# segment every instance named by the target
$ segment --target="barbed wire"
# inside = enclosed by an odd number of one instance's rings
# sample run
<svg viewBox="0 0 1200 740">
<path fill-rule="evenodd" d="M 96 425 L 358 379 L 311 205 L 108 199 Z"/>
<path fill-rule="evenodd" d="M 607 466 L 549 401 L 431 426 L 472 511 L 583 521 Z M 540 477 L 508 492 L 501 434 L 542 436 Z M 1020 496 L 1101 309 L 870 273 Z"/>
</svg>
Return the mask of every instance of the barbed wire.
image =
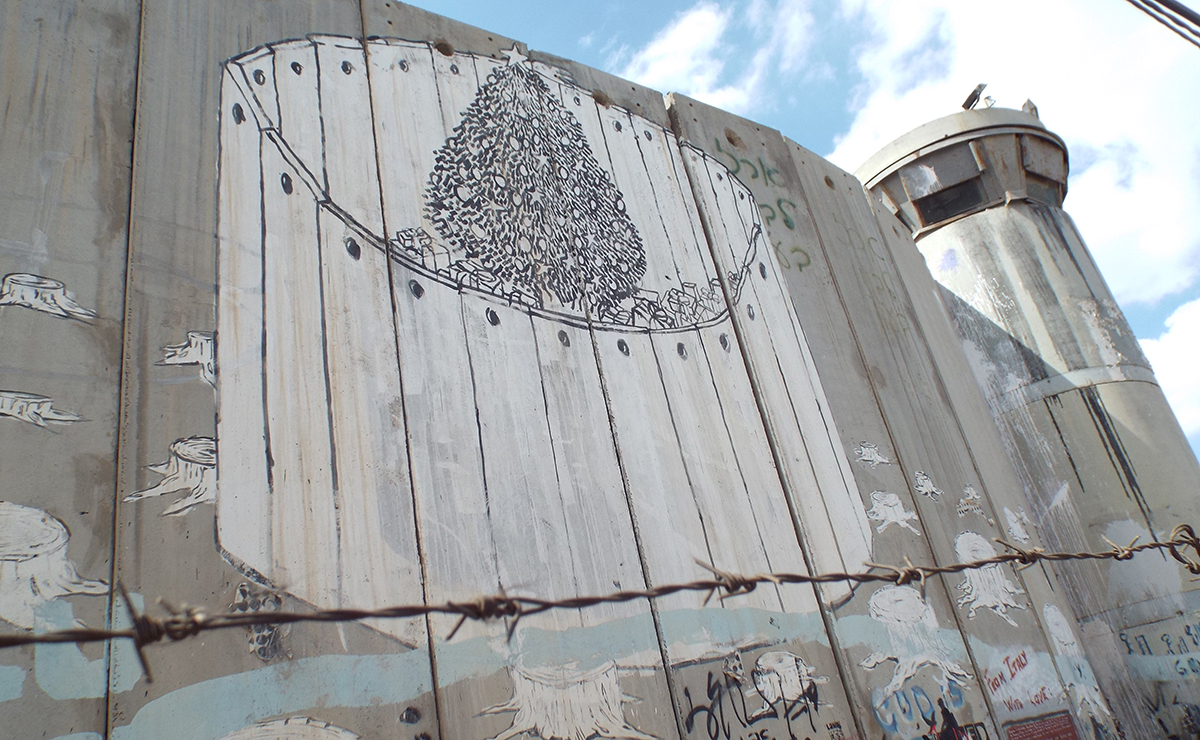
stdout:
<svg viewBox="0 0 1200 740">
<path fill-rule="evenodd" d="M 995 540 L 1007 550 L 992 557 L 949 565 L 921 566 L 907 560 L 904 566 L 865 563 L 869 570 L 853 573 L 838 572 L 814 575 L 795 573 L 765 573 L 744 575 L 727 572 L 697 561 L 698 565 L 711 573 L 710 578 L 632 590 L 620 590 L 601 595 L 553 599 L 498 594 L 467 601 L 449 601 L 439 604 L 398 605 L 376 609 L 333 609 L 302 612 L 211 613 L 199 607 L 175 607 L 163 599 L 157 601 L 169 613 L 161 618 L 137 611 L 120 581 L 117 586 L 132 625 L 124 629 L 73 628 L 48 632 L 0 635 L 0 648 L 49 643 L 85 643 L 119 639 L 132 639 L 148 682 L 154 680 L 142 647 L 165 640 L 180 641 L 208 631 L 263 625 L 277 626 L 305 622 L 343 622 L 382 618 L 410 618 L 438 614 L 460 616 L 446 639 L 450 640 L 466 620 L 507 620 L 507 635 L 510 640 L 521 618 L 555 610 L 578 610 L 596 606 L 663 597 L 683 592 L 708 592 L 704 604 L 720 592 L 719 600 L 751 593 L 761 584 L 822 584 L 838 582 L 868 583 L 883 582 L 901 586 L 918 581 L 922 586 L 930 576 L 959 573 L 995 565 L 1013 564 L 1021 570 L 1042 561 L 1131 560 L 1135 554 L 1149 550 L 1165 550 L 1193 575 L 1200 575 L 1200 542 L 1191 525 L 1182 524 L 1174 528 L 1169 539 L 1138 544 L 1138 537 L 1125 547 L 1106 540 L 1113 549 L 1093 552 L 1053 552 L 1038 548 L 1026 549 L 999 538 Z M 1191 558 L 1182 551 L 1190 550 Z"/>
</svg>

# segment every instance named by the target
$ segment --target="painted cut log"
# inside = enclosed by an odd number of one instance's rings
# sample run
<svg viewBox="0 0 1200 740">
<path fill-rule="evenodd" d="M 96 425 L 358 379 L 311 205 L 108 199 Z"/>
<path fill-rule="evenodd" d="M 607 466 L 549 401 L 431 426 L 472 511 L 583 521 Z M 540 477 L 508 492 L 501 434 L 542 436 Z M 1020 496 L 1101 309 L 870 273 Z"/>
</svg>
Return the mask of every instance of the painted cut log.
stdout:
<svg viewBox="0 0 1200 740">
<path fill-rule="evenodd" d="M 184 491 L 189 493 L 163 510 L 162 516 L 180 515 L 203 503 L 215 503 L 217 496 L 216 471 L 217 458 L 215 440 L 207 437 L 192 437 L 175 441 L 169 446 L 169 458 L 162 463 L 147 466 L 148 470 L 163 476 L 162 480 L 150 488 L 137 491 L 122 499 L 128 502 Z"/>
<path fill-rule="evenodd" d="M 8 417 L 44 428 L 49 424 L 62 424 L 83 421 L 83 417 L 73 413 L 54 408 L 54 399 L 43 396 L 16 391 L 0 391 L 0 417 Z"/>
<path fill-rule="evenodd" d="M 23 629 L 34 629 L 38 607 L 56 598 L 73 594 L 92 595 L 107 595 L 108 587 L 104 581 L 86 579 L 79 576 L 74 565 L 67 557 L 69 533 L 65 525 L 52 515 L 42 510 L 0 500 L 0 619 Z"/>
<path fill-rule="evenodd" d="M 68 292 L 64 283 L 53 279 L 26 273 L 13 273 L 5 276 L 0 284 L 0 306 L 21 306 L 62 318 L 72 318 L 83 321 L 97 317 L 95 312 L 79 305 Z"/>
</svg>

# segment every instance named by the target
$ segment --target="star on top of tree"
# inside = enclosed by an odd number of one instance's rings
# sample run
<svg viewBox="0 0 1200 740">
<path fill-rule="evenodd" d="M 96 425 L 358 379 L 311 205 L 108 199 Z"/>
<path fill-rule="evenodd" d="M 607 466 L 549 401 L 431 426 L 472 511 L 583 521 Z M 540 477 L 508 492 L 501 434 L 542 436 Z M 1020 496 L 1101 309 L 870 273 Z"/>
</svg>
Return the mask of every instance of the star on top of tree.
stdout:
<svg viewBox="0 0 1200 740">
<path fill-rule="evenodd" d="M 501 54 L 507 59 L 508 65 L 519 64 L 527 61 L 528 57 L 522 54 L 517 45 L 514 41 L 512 48 L 508 50 L 501 50 Z"/>
</svg>

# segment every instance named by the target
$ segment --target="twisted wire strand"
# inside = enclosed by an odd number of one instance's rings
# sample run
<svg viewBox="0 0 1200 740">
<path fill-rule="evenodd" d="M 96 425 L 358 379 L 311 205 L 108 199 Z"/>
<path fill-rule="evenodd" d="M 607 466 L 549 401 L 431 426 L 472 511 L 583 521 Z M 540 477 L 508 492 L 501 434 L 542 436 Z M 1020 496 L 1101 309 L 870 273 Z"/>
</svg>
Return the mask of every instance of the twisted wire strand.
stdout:
<svg viewBox="0 0 1200 740">
<path fill-rule="evenodd" d="M 148 681 L 153 679 L 142 647 L 165 640 L 180 641 L 208 631 L 263 625 L 281 625 L 308 622 L 342 622 L 384 618 L 410 618 L 435 614 L 456 615 L 460 618 L 446 639 L 450 639 L 466 620 L 506 620 L 510 640 L 521 618 L 554 610 L 581 609 L 636 600 L 658 598 L 684 592 L 707 592 L 705 604 L 717 593 L 723 599 L 751 593 L 760 584 L 890 583 L 898 586 L 920 581 L 922 587 L 929 576 L 954 574 L 995 565 L 1010 564 L 1022 569 L 1043 561 L 1128 560 L 1147 550 L 1164 550 L 1194 575 L 1200 575 L 1200 540 L 1190 524 L 1175 526 L 1167 540 L 1139 543 L 1135 540 L 1124 546 L 1109 542 L 1111 550 L 1088 552 L 1049 552 L 1041 548 L 1025 549 L 1002 539 L 995 539 L 1007 551 L 979 560 L 936 566 L 915 565 L 908 561 L 902 566 L 867 563 L 868 570 L 854 573 L 835 572 L 816 575 L 796 573 L 762 573 L 749 575 L 730 573 L 697 561 L 712 576 L 684 583 L 664 584 L 645 589 L 621 590 L 601 595 L 579 596 L 552 600 L 502 594 L 436 604 L 397 605 L 376 609 L 332 609 L 309 612 L 210 613 L 195 607 L 177 608 L 160 599 L 169 615 L 159 617 L 136 612 L 122 583 L 117 585 L 133 626 L 125 629 L 101 629 L 77 628 L 45 632 L 0 635 L 0 648 L 47 643 L 84 643 L 118 639 L 132 639 Z"/>
</svg>

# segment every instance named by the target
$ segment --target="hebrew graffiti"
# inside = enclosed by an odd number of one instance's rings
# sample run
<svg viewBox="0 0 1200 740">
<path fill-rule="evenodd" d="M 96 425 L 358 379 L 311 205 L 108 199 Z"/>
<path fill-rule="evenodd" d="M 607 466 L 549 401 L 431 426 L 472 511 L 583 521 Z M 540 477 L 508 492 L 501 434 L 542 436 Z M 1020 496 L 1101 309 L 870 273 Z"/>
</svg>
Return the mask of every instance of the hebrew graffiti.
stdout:
<svg viewBox="0 0 1200 740">
<path fill-rule="evenodd" d="M 656 740 L 654 736 L 643 733 L 626 723 L 623 714 L 622 704 L 636 700 L 624 694 L 619 685 L 616 664 L 608 663 L 590 671 L 580 671 L 569 668 L 531 670 L 515 666 L 508 668 L 513 684 L 513 695 L 511 699 L 483 710 L 481 714 L 515 713 L 511 725 L 492 740 L 507 740 L 523 733 L 546 740 L 571 740 L 594 737 L 634 740 Z"/>
<path fill-rule="evenodd" d="M 128 502 L 175 493 L 182 490 L 187 490 L 189 494 L 177 500 L 162 512 L 163 516 L 179 516 L 204 503 L 215 503 L 217 494 L 216 473 L 216 442 L 210 437 L 191 437 L 177 440 L 170 445 L 168 459 L 162 463 L 147 466 L 147 469 L 164 476 L 154 487 L 137 491 L 125 497 L 124 501 Z"/>
<path fill-rule="evenodd" d="M 63 522 L 43 510 L 0 500 L 0 619 L 23 629 L 34 629 L 38 607 L 59 597 L 76 594 L 89 595 L 106 595 L 109 588 L 104 581 L 86 579 L 79 576 L 74 565 L 67 557 L 69 531 Z"/>
<path fill-rule="evenodd" d="M 949 693 L 951 681 L 964 685 L 973 678 L 951 656 L 940 636 L 937 618 L 932 609 L 917 590 L 908 586 L 885 586 L 876 591 L 868 601 L 870 616 L 886 628 L 891 651 L 876 651 L 860 662 L 861 667 L 874 669 L 890 661 L 896 664 L 892 677 L 882 691 L 884 698 L 894 694 L 924 666 L 931 666 L 939 670 L 938 683 L 944 693 Z"/>
<path fill-rule="evenodd" d="M 855 450 L 856 456 L 856 461 L 864 463 L 873 469 L 882 464 L 887 465 L 891 465 L 891 461 L 881 454 L 877 445 L 863 441 Z"/>
<path fill-rule="evenodd" d="M 875 529 L 880 534 L 893 524 L 898 525 L 920 536 L 921 532 L 910 523 L 918 519 L 917 514 L 913 511 L 905 509 L 902 502 L 897 494 L 881 491 L 872 491 L 871 498 L 873 505 L 871 509 L 867 511 L 867 518 L 881 523 Z"/>
<path fill-rule="evenodd" d="M 51 424 L 66 424 L 85 420 L 77 414 L 54 408 L 54 400 L 48 397 L 24 392 L 0 390 L 0 417 L 8 417 L 44 428 Z"/>
<path fill-rule="evenodd" d="M 319 720 L 301 716 L 264 721 L 223 736 L 220 740 L 359 740 L 360 736 L 353 732 Z"/>
<path fill-rule="evenodd" d="M 914 475 L 914 490 L 918 493 L 925 496 L 935 502 L 938 502 L 943 494 L 942 490 L 936 487 L 928 474 L 923 471 L 916 471 Z"/>
<path fill-rule="evenodd" d="M 164 358 L 157 364 L 165 366 L 183 366 L 194 365 L 199 366 L 201 379 L 215 388 L 216 384 L 215 373 L 214 335 L 212 332 L 188 331 L 186 341 L 180 344 L 170 345 L 163 348 Z"/>
<path fill-rule="evenodd" d="M 1016 627 L 1017 623 L 1007 614 L 1009 608 L 1025 610 L 1026 606 L 1014 597 L 1026 593 L 1009 581 L 999 563 L 964 572 L 964 580 L 956 587 L 965 593 L 956 601 L 958 606 L 969 605 L 968 618 L 973 619 L 980 608 L 990 609 L 1010 625 Z M 997 555 L 994 546 L 978 533 L 966 530 L 955 538 L 955 551 L 960 563 L 989 558 Z"/>
<path fill-rule="evenodd" d="M 79 305 L 68 292 L 64 283 L 56 280 L 28 273 L 12 273 L 5 276 L 0 284 L 0 306 L 17 306 L 29 308 L 58 317 L 87 321 L 96 317 L 96 313 Z"/>
</svg>

